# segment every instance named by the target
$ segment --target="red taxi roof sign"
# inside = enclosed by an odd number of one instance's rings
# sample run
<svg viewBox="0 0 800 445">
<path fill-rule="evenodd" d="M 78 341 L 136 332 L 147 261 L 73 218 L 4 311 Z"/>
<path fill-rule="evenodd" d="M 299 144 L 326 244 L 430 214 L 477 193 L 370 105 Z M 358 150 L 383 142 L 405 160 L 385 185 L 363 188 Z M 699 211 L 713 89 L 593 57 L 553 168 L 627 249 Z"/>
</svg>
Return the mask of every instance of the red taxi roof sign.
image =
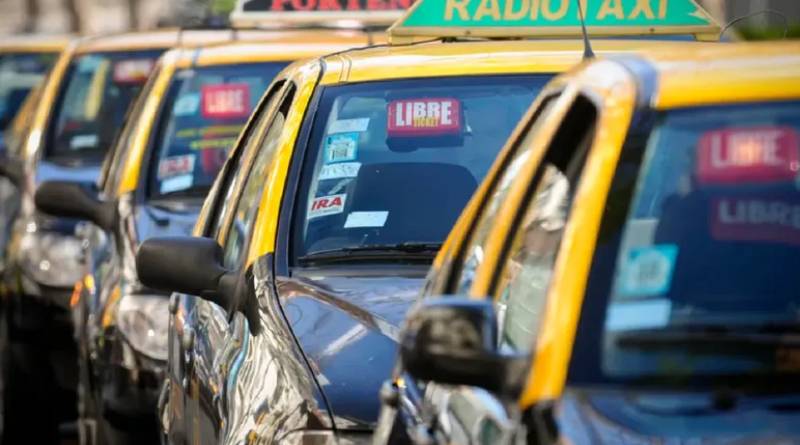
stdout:
<svg viewBox="0 0 800 445">
<path fill-rule="evenodd" d="M 387 122 L 387 136 L 392 137 L 415 136 L 432 136 L 458 134 L 461 132 L 461 110 L 460 101 L 453 98 L 417 98 L 413 99 L 404 99 L 391 101 L 388 105 Z"/>
<path fill-rule="evenodd" d="M 475 37 L 499 38 L 518 37 L 540 37 L 557 38 L 582 36 L 578 0 L 419 0 L 388 30 L 391 43 L 403 43 L 414 38 Z M 589 36 L 662 35 L 694 35 L 699 39 L 717 39 L 721 31 L 714 19 L 693 0 L 580 0 Z"/>
<path fill-rule="evenodd" d="M 250 114 L 250 90 L 249 85 L 238 83 L 232 84 L 204 85 L 201 90 L 201 111 L 203 118 L 217 120 L 236 119 L 247 118 Z"/>
<path fill-rule="evenodd" d="M 711 131 L 704 134 L 700 139 L 698 147 L 696 169 L 699 183 L 707 185 L 720 184 L 793 182 L 798 175 L 800 168 L 800 136 L 792 127 L 762 126 L 747 128 L 734 128 Z"/>
<path fill-rule="evenodd" d="M 354 24 L 367 25 L 389 25 L 396 21 L 410 7 L 414 0 L 237 0 L 237 4 L 231 15 L 231 23 L 238 27 L 259 26 L 278 26 L 286 24 L 318 24 L 335 26 L 339 24 L 345 26 Z"/>
<path fill-rule="evenodd" d="M 115 63 L 113 70 L 113 74 L 112 78 L 115 83 L 120 84 L 141 84 L 145 83 L 155 64 L 154 59 L 132 59 L 128 60 L 123 60 Z"/>
</svg>

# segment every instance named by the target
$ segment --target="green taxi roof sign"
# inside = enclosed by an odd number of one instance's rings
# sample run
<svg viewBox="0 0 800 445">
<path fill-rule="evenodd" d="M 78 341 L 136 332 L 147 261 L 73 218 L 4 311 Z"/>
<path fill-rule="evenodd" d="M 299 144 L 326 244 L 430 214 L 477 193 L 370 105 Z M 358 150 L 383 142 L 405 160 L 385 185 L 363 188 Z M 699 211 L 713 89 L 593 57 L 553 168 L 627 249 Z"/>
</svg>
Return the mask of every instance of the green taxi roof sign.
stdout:
<svg viewBox="0 0 800 445">
<path fill-rule="evenodd" d="M 493 38 L 516 37 L 581 37 L 581 24 L 577 0 L 419 0 L 388 30 L 392 42 L 405 41 L 418 37 L 484 37 Z M 709 14 L 693 0 L 580 0 L 588 31 L 591 37 L 606 36 L 677 34 L 711 38 L 719 35 L 720 27 Z"/>
<path fill-rule="evenodd" d="M 335 26 L 352 24 L 373 25 L 383 25 L 387 26 L 398 20 L 411 5 L 413 0 L 237 0 L 236 5 L 230 17 L 231 23 L 238 27 L 271 27 L 285 25 L 300 25 L 307 24 Z"/>
</svg>

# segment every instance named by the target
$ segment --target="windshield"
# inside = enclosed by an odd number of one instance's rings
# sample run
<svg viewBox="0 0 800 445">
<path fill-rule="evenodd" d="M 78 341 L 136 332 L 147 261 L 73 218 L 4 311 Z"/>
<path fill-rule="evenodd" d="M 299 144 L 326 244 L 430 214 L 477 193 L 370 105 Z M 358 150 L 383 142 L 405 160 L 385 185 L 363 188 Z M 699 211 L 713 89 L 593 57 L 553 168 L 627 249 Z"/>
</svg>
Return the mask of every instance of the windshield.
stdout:
<svg viewBox="0 0 800 445">
<path fill-rule="evenodd" d="M 65 77 L 58 101 L 52 116 L 49 134 L 48 156 L 52 157 L 93 155 L 99 157 L 110 147 L 118 131 L 121 127 L 129 105 L 143 86 L 161 51 L 141 52 L 98 53 L 79 56 L 71 64 Z"/>
<path fill-rule="evenodd" d="M 797 280 L 800 260 L 800 102 L 680 110 L 663 113 L 645 143 L 643 161 L 636 161 L 624 152 L 606 208 L 576 342 L 570 380 L 575 381 L 666 381 L 679 383 L 708 382 L 800 372 L 800 293 Z M 638 170 L 636 180 L 629 174 Z"/>
<path fill-rule="evenodd" d="M 0 55 L 0 132 L 6 130 L 31 90 L 42 81 L 45 75 L 56 60 L 57 53 L 8 53 Z"/>
<path fill-rule="evenodd" d="M 437 244 L 443 241 L 466 203 L 488 170 L 513 129 L 551 75 L 529 75 L 525 76 L 491 76 L 424 79 L 378 82 L 325 88 L 315 119 L 304 168 L 295 227 L 295 252 L 298 257 L 325 251 L 406 244 Z"/>
<path fill-rule="evenodd" d="M 156 148 L 152 170 L 148 180 L 148 194 L 152 197 L 170 195 L 191 195 L 205 196 L 227 157 L 228 152 L 235 142 L 242 128 L 272 79 L 285 67 L 286 63 L 262 63 L 217 66 L 184 70 L 177 73 L 171 85 L 165 108 L 161 115 L 155 144 Z"/>
</svg>

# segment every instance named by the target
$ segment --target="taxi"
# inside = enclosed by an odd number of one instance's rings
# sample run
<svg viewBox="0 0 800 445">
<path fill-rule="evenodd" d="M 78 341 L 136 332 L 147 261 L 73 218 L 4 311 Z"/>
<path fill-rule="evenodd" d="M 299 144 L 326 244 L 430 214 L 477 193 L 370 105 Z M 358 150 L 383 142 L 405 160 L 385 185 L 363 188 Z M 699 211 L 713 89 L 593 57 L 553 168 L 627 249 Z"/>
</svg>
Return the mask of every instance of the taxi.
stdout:
<svg viewBox="0 0 800 445">
<path fill-rule="evenodd" d="M 408 314 L 394 377 L 382 390 L 383 410 L 375 443 L 462 443 L 485 444 L 552 443 L 794 443 L 800 440 L 798 368 L 796 267 L 800 266 L 798 167 L 800 156 L 800 42 L 769 42 L 600 57 L 550 82 L 507 144 L 480 189 L 464 211 L 435 262 L 418 307 Z"/>
<path fill-rule="evenodd" d="M 69 303 L 74 283 L 82 277 L 81 242 L 73 235 L 79 221 L 72 219 L 52 218 L 35 211 L 34 198 L 35 187 L 46 180 L 64 179 L 95 181 L 102 160 L 121 127 L 129 105 L 141 88 L 159 56 L 176 44 L 189 45 L 229 41 L 234 38 L 250 38 L 254 31 L 238 34 L 230 30 L 179 31 L 166 30 L 85 38 L 69 44 L 60 55 L 50 71 L 24 128 L 20 146 L 13 150 L 18 156 L 4 159 L 2 171 L 19 189 L 20 209 L 10 224 L 12 232 L 4 257 L 3 280 L 5 284 L 4 315 L 8 317 L 11 345 L 15 355 L 2 357 L 2 363 L 11 363 L 7 377 L 14 385 L 5 385 L 4 399 L 16 409 L 2 417 L 7 426 L 4 430 L 11 437 L 17 434 L 32 442 L 53 444 L 58 420 L 74 417 L 76 372 Z M 41 427 L 35 430 L 15 431 L 25 423 L 17 420 L 17 414 L 21 420 L 35 417 L 43 419 Z"/>
<path fill-rule="evenodd" d="M 35 198 L 39 210 L 56 216 L 76 217 L 94 222 L 84 227 L 79 237 L 84 243 L 85 276 L 73 290 L 72 298 L 79 349 L 80 404 L 79 421 L 81 436 L 104 435 L 91 438 L 90 443 L 157 442 L 155 411 L 167 357 L 168 295 L 150 291 L 137 280 L 133 254 L 141 241 L 155 235 L 189 235 L 204 199 L 229 150 L 273 77 L 292 61 L 364 45 L 369 38 L 360 31 L 275 31 L 257 43 L 233 43 L 171 50 L 163 56 L 132 107 L 116 143 L 107 155 L 97 191 L 80 182 L 46 181 L 38 187 Z"/>
<path fill-rule="evenodd" d="M 580 39 L 490 39 L 500 31 L 485 25 L 479 37 L 443 25 L 432 31 L 426 21 L 415 31 L 402 23 L 436 12 L 422 2 L 412 7 L 390 30 L 391 44 L 342 52 L 292 65 L 279 74 L 227 161 L 205 203 L 192 237 L 150 238 L 137 252 L 137 272 L 145 286 L 179 293 L 172 297 L 167 384 L 162 421 L 173 443 L 239 443 L 368 441 L 379 412 L 378 390 L 393 368 L 400 322 L 422 286 L 428 268 L 455 221 L 524 112 L 550 79 L 581 61 L 585 49 Z M 716 46 L 697 42 L 672 43 L 631 39 L 599 42 L 597 52 L 629 52 L 640 47 Z M 708 20 L 703 28 L 692 25 L 691 33 L 718 29 Z M 554 34 L 575 35 L 569 21 Z"/>
</svg>

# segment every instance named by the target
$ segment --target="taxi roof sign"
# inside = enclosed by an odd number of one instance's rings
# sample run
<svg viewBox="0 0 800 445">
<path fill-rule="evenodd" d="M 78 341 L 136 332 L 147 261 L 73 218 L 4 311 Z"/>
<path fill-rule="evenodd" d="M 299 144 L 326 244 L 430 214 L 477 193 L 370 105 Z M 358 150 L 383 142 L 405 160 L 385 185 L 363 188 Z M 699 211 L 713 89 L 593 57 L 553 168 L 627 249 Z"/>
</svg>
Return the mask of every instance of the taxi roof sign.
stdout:
<svg viewBox="0 0 800 445">
<path fill-rule="evenodd" d="M 236 6 L 231 15 L 231 23 L 239 27 L 248 27 L 313 24 L 334 26 L 338 24 L 389 25 L 398 20 L 411 5 L 414 0 L 237 0 Z"/>
<path fill-rule="evenodd" d="M 578 37 L 582 35 L 578 1 L 581 5 L 590 37 L 601 37 L 635 35 L 694 35 L 698 37 L 717 38 L 722 30 L 711 16 L 693 0 L 419 0 L 389 31 L 390 40 L 395 43 L 419 37 L 477 37 L 500 38 L 527 37 Z"/>
</svg>

